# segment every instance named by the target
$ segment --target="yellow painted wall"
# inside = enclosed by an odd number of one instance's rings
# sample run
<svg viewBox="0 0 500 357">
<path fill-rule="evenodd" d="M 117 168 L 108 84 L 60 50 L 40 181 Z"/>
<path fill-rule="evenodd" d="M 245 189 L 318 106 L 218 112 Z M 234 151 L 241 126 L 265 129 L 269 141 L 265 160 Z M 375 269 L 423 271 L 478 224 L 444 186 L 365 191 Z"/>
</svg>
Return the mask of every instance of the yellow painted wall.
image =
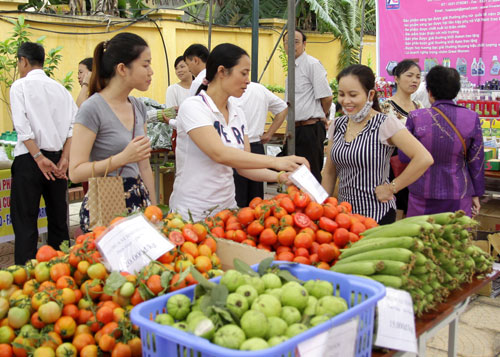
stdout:
<svg viewBox="0 0 500 357">
<path fill-rule="evenodd" d="M 25 14 L 26 22 L 31 25 L 32 41 L 43 35 L 47 36 L 44 42 L 46 50 L 59 46 L 64 46 L 61 52 L 63 59 L 55 76 L 59 80 L 69 71 L 73 71 L 74 87 L 72 94 L 75 99 L 80 89 L 77 79 L 77 67 L 80 60 L 93 55 L 93 50 L 98 42 L 109 39 L 129 23 L 125 22 L 107 27 L 107 22 L 101 17 L 92 17 L 60 18 L 39 14 Z M 182 13 L 181 11 L 161 10 L 153 17 L 157 22 L 164 37 L 169 64 L 171 85 L 177 81 L 173 65 L 176 57 L 183 54 L 184 50 L 192 43 L 208 44 L 208 27 L 184 22 L 177 19 Z M 164 104 L 166 89 L 168 85 L 165 55 L 159 32 L 153 23 L 139 22 L 123 30 L 133 32 L 146 39 L 152 50 L 152 64 L 154 72 L 153 81 L 148 91 L 144 92 L 133 91 L 132 95 L 149 97 Z M 339 41 L 331 41 L 334 37 L 330 34 L 308 33 L 307 53 L 319 59 L 327 70 L 329 80 L 335 77 L 338 72 L 336 59 L 340 49 Z M 251 53 L 251 28 L 231 28 L 214 26 L 212 30 L 212 48 L 218 44 L 225 42 L 235 43 Z M 283 20 L 277 20 L 265 23 L 275 28 L 261 28 L 259 32 L 259 76 L 279 36 Z M 284 86 L 285 74 L 281 66 L 277 51 L 260 83 Z M 366 64 L 369 56 L 375 67 L 375 37 L 366 36 L 362 62 Z M 0 109 L 0 131 L 11 130 L 12 126 L 6 105 L 2 103 Z M 0 34 L 6 34 L 11 31 L 11 25 L 0 20 Z M 73 32 L 81 35 L 49 33 L 43 30 L 53 30 L 63 32 Z M 0 0 L 0 10 L 10 9 L 6 2 Z M 114 21 L 122 21 L 116 17 Z"/>
</svg>

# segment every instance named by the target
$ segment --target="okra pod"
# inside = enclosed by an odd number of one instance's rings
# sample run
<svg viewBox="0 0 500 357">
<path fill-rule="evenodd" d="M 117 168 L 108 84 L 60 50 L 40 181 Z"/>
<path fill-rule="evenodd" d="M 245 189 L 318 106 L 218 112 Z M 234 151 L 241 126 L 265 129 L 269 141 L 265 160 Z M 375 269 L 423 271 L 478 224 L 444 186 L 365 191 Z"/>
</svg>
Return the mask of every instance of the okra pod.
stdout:
<svg viewBox="0 0 500 357">
<path fill-rule="evenodd" d="M 343 250 L 340 256 L 340 260 L 360 253 L 378 250 L 380 249 L 397 247 L 409 249 L 415 246 L 415 242 L 414 238 L 410 237 L 399 237 L 397 238 L 386 238 L 382 240 L 377 239 L 367 240 L 373 243 L 366 243 L 359 246 L 354 245 L 353 247 Z"/>
<path fill-rule="evenodd" d="M 374 251 L 370 251 L 361 253 L 339 260 L 336 265 L 355 261 L 376 260 L 393 260 L 402 262 L 409 263 L 415 259 L 415 256 L 412 251 L 404 248 L 387 248 L 383 249 L 379 249 Z"/>
<path fill-rule="evenodd" d="M 340 273 L 348 274 L 365 275 L 372 275 L 384 268 L 384 263 L 380 261 L 362 261 L 358 262 L 354 262 L 339 265 L 337 264 L 330 268 L 330 270 Z"/>
</svg>

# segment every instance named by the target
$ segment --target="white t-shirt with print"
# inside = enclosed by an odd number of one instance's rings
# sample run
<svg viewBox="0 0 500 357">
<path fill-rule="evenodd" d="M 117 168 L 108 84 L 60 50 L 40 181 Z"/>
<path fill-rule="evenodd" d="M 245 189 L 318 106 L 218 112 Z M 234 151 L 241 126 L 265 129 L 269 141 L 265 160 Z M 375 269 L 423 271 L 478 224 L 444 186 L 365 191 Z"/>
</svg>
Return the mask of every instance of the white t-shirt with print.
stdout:
<svg viewBox="0 0 500 357">
<path fill-rule="evenodd" d="M 181 214 L 183 218 L 189 219 L 188 210 L 195 221 L 204 219 L 213 208 L 212 215 L 226 208 L 236 208 L 235 191 L 233 176 L 233 169 L 229 166 L 217 163 L 204 153 L 192 140 L 187 133 L 194 129 L 206 126 L 213 126 L 219 133 L 222 143 L 226 146 L 244 150 L 244 137 L 247 133 L 247 123 L 242 109 L 228 100 L 229 120 L 227 124 L 225 118 L 205 91 L 201 91 L 199 95 L 187 98 L 180 107 L 177 120 L 176 173 L 172 195 L 169 201 L 170 209 Z"/>
</svg>

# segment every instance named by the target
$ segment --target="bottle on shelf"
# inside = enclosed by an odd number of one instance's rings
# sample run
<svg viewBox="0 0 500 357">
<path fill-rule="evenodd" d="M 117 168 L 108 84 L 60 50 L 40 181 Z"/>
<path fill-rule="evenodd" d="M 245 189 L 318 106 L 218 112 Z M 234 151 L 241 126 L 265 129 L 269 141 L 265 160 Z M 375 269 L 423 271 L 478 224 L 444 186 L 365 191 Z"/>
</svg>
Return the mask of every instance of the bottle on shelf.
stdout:
<svg viewBox="0 0 500 357">
<path fill-rule="evenodd" d="M 491 67 L 490 72 L 491 76 L 492 75 L 498 76 L 500 73 L 500 63 L 496 55 L 494 55 L 492 59 Z"/>
<path fill-rule="evenodd" d="M 477 62 L 475 57 L 474 56 L 473 61 L 471 67 L 471 75 L 474 76 L 478 76 L 478 67 Z"/>
</svg>

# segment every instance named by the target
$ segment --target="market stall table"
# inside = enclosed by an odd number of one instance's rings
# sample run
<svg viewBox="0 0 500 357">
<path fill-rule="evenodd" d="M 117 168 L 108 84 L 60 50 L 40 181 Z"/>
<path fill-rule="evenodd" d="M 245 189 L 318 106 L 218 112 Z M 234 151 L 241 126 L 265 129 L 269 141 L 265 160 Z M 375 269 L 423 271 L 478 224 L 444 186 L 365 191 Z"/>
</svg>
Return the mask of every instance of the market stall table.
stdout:
<svg viewBox="0 0 500 357">
<path fill-rule="evenodd" d="M 418 347 L 418 357 L 425 357 L 427 340 L 432 337 L 443 327 L 449 325 L 448 350 L 448 356 L 457 356 L 457 335 L 458 321 L 459 317 L 465 310 L 470 301 L 470 297 L 475 294 L 490 282 L 500 276 L 500 271 L 495 271 L 484 279 L 477 279 L 475 276 L 471 283 L 462 284 L 459 288 L 453 291 L 449 296 L 446 301 L 437 306 L 437 308 L 424 314 L 420 317 L 415 319 L 415 324 Z M 376 357 L 407 356 L 412 356 L 415 354 L 401 351 L 390 350 L 384 353 L 374 350 L 372 356 Z"/>
<path fill-rule="evenodd" d="M 151 153 L 150 161 L 154 175 L 155 185 L 155 196 L 158 204 L 160 201 L 160 167 L 166 164 L 169 160 L 174 157 L 168 154 L 173 153 L 171 149 L 153 149 Z"/>
</svg>

